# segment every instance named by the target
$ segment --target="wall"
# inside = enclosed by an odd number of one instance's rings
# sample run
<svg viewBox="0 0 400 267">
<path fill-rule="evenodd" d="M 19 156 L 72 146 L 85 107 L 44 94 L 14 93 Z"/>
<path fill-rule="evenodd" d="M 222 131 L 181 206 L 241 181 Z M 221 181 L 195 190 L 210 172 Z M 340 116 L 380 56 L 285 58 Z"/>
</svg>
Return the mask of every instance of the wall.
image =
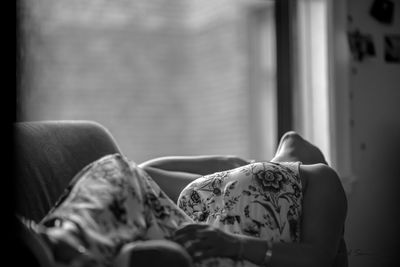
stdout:
<svg viewBox="0 0 400 267">
<path fill-rule="evenodd" d="M 349 30 L 357 28 L 363 33 L 370 34 L 375 44 L 376 56 L 367 58 L 360 63 L 352 59 L 349 74 L 351 122 L 352 163 L 356 181 L 348 198 L 348 214 L 345 237 L 349 251 L 349 262 L 351 267 L 393 266 L 398 263 L 400 223 L 399 193 L 400 179 L 399 155 L 400 143 L 400 64 L 391 64 L 384 61 L 383 35 L 393 33 L 400 34 L 400 1 L 395 1 L 395 12 L 393 24 L 388 26 L 377 21 L 369 15 L 369 9 L 372 4 L 373 0 L 349 0 L 347 8 L 350 19 L 348 26 Z"/>
</svg>

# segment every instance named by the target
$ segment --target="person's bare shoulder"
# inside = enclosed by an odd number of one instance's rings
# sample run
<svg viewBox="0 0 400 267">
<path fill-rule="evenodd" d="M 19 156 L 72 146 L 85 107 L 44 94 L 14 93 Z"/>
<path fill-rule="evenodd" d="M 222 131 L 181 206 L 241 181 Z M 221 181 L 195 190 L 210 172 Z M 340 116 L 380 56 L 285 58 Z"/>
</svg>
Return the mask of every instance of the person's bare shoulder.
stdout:
<svg viewBox="0 0 400 267">
<path fill-rule="evenodd" d="M 316 164 L 304 165 L 300 165 L 300 169 L 301 175 L 302 176 L 307 180 L 307 183 L 312 182 L 310 183 L 326 184 L 327 186 L 340 187 L 341 187 L 341 183 L 339 178 L 337 172 L 326 164 L 318 163 Z"/>
<path fill-rule="evenodd" d="M 341 209 L 345 214 L 347 211 L 347 201 L 343 186 L 336 171 L 332 168 L 325 164 L 319 164 L 305 165 L 301 165 L 300 168 L 301 174 L 306 181 L 307 185 L 306 195 L 307 193 L 315 195 L 317 198 L 323 196 L 327 197 L 329 196 L 336 205 L 336 207 Z"/>
<path fill-rule="evenodd" d="M 338 244 L 343 232 L 343 227 L 347 212 L 347 202 L 343 187 L 336 171 L 324 164 L 315 164 L 311 165 L 301 165 L 299 169 L 307 182 L 307 187 L 303 196 L 302 233 L 302 242 L 314 245 L 320 253 L 322 259 L 329 259 L 329 264 L 333 260 L 337 252 Z"/>
</svg>

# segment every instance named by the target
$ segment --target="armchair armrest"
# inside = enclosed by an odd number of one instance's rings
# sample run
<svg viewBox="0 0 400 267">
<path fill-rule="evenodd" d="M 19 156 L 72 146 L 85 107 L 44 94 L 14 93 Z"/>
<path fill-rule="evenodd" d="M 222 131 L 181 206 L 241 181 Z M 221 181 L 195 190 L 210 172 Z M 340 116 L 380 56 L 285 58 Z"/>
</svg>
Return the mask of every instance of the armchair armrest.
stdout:
<svg viewBox="0 0 400 267">
<path fill-rule="evenodd" d="M 164 266 L 187 267 L 193 266 L 191 258 L 184 248 L 178 244 L 174 242 L 166 240 L 149 240 L 147 241 L 142 241 L 126 244 L 121 250 L 114 263 L 114 267 L 151 267 Z"/>
</svg>

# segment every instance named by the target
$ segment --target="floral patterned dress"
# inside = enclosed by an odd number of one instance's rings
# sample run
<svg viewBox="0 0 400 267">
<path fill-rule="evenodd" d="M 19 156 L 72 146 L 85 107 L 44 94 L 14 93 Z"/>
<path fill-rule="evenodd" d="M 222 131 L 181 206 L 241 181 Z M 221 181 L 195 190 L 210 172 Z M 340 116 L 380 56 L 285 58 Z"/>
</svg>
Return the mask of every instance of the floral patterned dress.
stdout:
<svg viewBox="0 0 400 267">
<path fill-rule="evenodd" d="M 228 171 L 211 174 L 200 178 L 189 184 L 182 192 L 176 205 L 160 188 L 146 172 L 120 154 L 115 154 L 103 157 L 84 168 L 73 180 L 56 205 L 40 223 L 48 237 L 55 239 L 61 239 L 72 246 L 85 251 L 93 263 L 89 266 L 110 267 L 121 249 L 125 244 L 141 240 L 171 239 L 175 231 L 184 224 L 198 222 L 212 224 L 227 231 L 276 241 L 295 242 L 299 240 L 299 222 L 301 211 L 301 186 L 297 163 L 255 163 Z M 213 258 L 197 263 L 196 266 L 255 266 L 251 263 L 246 261 L 235 261 L 225 258 Z M 71 259 L 80 267 L 80 259 Z"/>
<path fill-rule="evenodd" d="M 302 194 L 302 186 L 299 174 L 299 168 L 300 162 L 295 163 L 291 162 L 285 163 L 259 162 L 237 168 L 232 170 L 211 174 L 197 179 L 191 183 L 182 191 L 178 200 L 178 206 L 195 221 L 210 224 L 228 232 L 256 237 L 277 242 L 299 242 L 300 234 L 300 225 Z M 251 263 L 244 261 L 235 263 L 229 259 L 210 259 L 202 262 L 202 266 L 255 266 Z"/>
</svg>

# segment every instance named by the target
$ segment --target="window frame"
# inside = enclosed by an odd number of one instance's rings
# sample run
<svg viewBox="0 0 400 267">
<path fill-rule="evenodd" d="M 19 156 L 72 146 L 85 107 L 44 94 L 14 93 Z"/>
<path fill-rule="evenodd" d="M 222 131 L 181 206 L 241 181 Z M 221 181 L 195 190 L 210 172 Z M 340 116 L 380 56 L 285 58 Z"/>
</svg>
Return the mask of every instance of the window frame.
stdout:
<svg viewBox="0 0 400 267">
<path fill-rule="evenodd" d="M 277 99 L 278 139 L 287 131 L 294 130 L 300 133 L 312 131 L 313 123 L 301 121 L 299 117 L 301 103 L 302 92 L 298 91 L 297 83 L 299 82 L 299 56 L 297 52 L 299 39 L 298 24 L 299 20 L 298 5 L 300 1 L 323 1 L 326 6 L 326 51 L 327 89 L 328 105 L 327 110 L 328 130 L 327 135 L 329 146 L 329 154 L 330 164 L 338 173 L 346 192 L 349 194 L 356 179 L 353 171 L 351 147 L 351 115 L 349 81 L 348 77 L 349 69 L 349 55 L 347 43 L 347 4 L 345 0 L 278 0 L 276 4 L 277 61 Z M 311 116 L 318 116 L 318 110 L 312 110 Z M 313 142 L 313 137 L 306 134 L 305 138 Z"/>
</svg>

